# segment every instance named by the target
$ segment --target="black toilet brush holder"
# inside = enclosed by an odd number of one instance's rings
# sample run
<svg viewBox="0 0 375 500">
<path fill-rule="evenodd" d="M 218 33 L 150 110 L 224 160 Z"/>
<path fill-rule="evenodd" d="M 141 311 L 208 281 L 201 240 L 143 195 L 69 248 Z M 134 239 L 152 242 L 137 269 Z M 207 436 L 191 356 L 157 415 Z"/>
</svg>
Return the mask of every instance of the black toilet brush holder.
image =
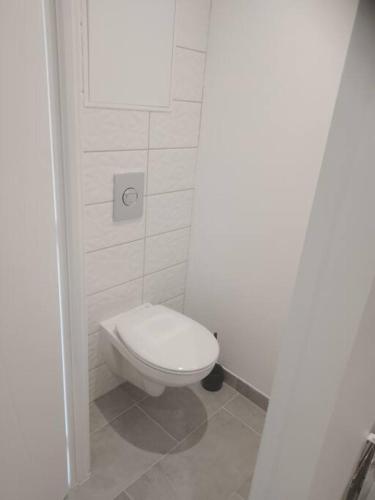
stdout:
<svg viewBox="0 0 375 500">
<path fill-rule="evenodd" d="M 211 371 L 201 382 L 202 387 L 206 390 L 212 392 L 219 391 L 222 387 L 224 380 L 224 370 L 220 364 L 216 363 Z M 215 338 L 217 338 L 217 333 L 214 333 Z"/>
</svg>

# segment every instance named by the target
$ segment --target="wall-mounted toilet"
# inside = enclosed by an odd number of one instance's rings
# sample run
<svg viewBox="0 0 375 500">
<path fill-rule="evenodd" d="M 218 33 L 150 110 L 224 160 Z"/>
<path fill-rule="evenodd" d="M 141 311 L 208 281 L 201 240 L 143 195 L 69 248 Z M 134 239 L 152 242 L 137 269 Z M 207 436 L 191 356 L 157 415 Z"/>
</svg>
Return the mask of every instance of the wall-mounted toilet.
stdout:
<svg viewBox="0 0 375 500">
<path fill-rule="evenodd" d="M 112 372 L 123 379 L 131 382 L 151 395 L 156 396 L 161 395 L 166 386 L 185 386 L 196 382 L 202 379 L 212 370 L 219 355 L 219 349 L 218 342 L 210 331 L 197 322 L 180 313 L 161 305 L 145 304 L 102 322 L 101 341 L 101 348 L 104 360 Z"/>
</svg>

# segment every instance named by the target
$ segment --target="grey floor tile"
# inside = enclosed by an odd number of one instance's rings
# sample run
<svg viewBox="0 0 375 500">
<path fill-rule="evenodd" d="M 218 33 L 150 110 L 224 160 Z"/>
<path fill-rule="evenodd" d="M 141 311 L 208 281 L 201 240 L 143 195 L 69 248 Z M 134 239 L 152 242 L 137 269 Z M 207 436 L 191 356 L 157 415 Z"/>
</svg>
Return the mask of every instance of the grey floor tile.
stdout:
<svg viewBox="0 0 375 500">
<path fill-rule="evenodd" d="M 124 492 L 121 493 L 121 494 L 117 496 L 114 500 L 131 500 L 129 496 Z"/>
<path fill-rule="evenodd" d="M 125 383 L 104 395 L 93 402 L 90 406 L 90 429 L 92 433 L 107 424 L 113 420 L 126 410 L 130 408 L 135 402 L 140 401 L 148 395 L 130 383 Z"/>
<path fill-rule="evenodd" d="M 127 491 L 133 500 L 227 500 L 232 493 L 238 490 L 255 467 L 257 453 L 260 439 L 258 435 L 250 430 L 247 426 L 224 410 L 220 411 L 210 419 L 206 427 L 202 426 L 190 435 L 171 452 L 129 487 Z"/>
<path fill-rule="evenodd" d="M 266 414 L 265 411 L 260 408 L 251 401 L 240 395 L 238 395 L 226 404 L 225 407 L 229 411 L 235 416 L 239 418 L 257 432 L 262 433 L 263 428 Z"/>
<path fill-rule="evenodd" d="M 230 496 L 228 500 L 245 500 L 244 498 L 239 495 L 239 494 L 235 492 L 236 493 L 234 493 Z M 247 500 L 247 498 L 245 499 Z"/>
<path fill-rule="evenodd" d="M 178 492 L 173 484 L 169 481 L 167 476 L 163 472 L 157 464 L 148 472 L 144 475 L 131 486 L 127 489 L 133 500 L 175 500 L 179 499 Z"/>
<path fill-rule="evenodd" d="M 169 433 L 179 441 L 183 439 L 191 432 L 204 422 L 215 412 L 219 409 L 236 394 L 234 390 L 225 384 L 221 390 L 217 392 L 210 392 L 206 391 L 198 384 L 190 387 L 168 388 L 160 397 L 156 398 L 150 397 L 142 401 L 139 405 L 142 409 L 156 421 Z"/>
<path fill-rule="evenodd" d="M 248 500 L 252 479 L 252 474 L 242 485 L 237 491 L 237 494 L 244 500 Z"/>
<path fill-rule="evenodd" d="M 213 392 L 205 390 L 200 383 L 190 386 L 191 390 L 196 394 L 203 404 L 205 406 L 208 417 L 209 417 L 223 406 L 236 395 L 238 394 L 234 389 L 227 384 L 224 383 L 221 389 L 218 391 Z"/>
<path fill-rule="evenodd" d="M 92 454 L 92 474 L 88 481 L 79 488 L 72 500 L 112 500 L 138 477 L 142 475 L 149 467 L 175 446 L 177 442 L 167 434 L 154 422 L 136 407 L 133 407 L 111 423 L 100 430 L 92 434 L 91 438 Z"/>
</svg>

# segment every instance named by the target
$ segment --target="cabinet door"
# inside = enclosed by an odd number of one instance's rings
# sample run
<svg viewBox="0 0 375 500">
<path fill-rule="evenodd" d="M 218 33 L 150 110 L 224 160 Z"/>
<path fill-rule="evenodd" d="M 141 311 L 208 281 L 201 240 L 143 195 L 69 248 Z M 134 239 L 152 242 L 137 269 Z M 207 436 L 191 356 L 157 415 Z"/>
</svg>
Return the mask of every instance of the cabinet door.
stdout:
<svg viewBox="0 0 375 500">
<path fill-rule="evenodd" d="M 168 110 L 170 105 L 173 60 L 175 0 L 84 0 L 83 7 L 85 90 L 85 100 L 87 106 L 143 109 Z"/>
</svg>

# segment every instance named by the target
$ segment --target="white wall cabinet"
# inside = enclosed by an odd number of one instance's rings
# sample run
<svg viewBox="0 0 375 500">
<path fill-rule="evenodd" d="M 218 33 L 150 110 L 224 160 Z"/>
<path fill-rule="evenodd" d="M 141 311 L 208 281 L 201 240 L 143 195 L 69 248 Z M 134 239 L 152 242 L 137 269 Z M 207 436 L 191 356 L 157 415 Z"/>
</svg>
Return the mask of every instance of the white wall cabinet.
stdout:
<svg viewBox="0 0 375 500">
<path fill-rule="evenodd" d="M 169 110 L 171 97 L 174 37 L 175 0 L 84 0 L 83 18 L 84 40 L 84 63 L 85 105 L 94 107 Z"/>
</svg>

